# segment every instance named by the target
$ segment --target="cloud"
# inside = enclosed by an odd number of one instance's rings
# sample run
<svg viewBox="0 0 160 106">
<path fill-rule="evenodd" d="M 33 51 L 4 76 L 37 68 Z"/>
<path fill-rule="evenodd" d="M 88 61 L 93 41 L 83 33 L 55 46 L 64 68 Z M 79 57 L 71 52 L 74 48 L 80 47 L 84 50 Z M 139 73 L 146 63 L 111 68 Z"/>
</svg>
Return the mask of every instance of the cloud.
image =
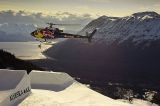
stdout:
<svg viewBox="0 0 160 106">
<path fill-rule="evenodd" d="M 152 4 L 139 7 L 140 10 L 143 11 L 154 11 L 158 13 L 160 13 L 160 2 L 155 2 L 157 3 L 152 3 Z"/>
<path fill-rule="evenodd" d="M 155 4 L 154 3 L 154 7 L 158 10 L 160 11 L 160 2 Z"/>
<path fill-rule="evenodd" d="M 46 26 L 46 23 L 49 22 L 57 23 L 74 24 L 82 24 L 79 26 L 74 27 L 76 26 L 71 27 L 73 26 L 66 27 L 68 26 L 62 27 L 66 30 L 71 30 L 76 31 L 80 30 L 89 22 L 93 19 L 90 14 L 84 14 L 80 15 L 74 14 L 67 12 L 58 12 L 54 14 L 50 15 L 46 15 L 46 14 L 40 12 L 38 13 L 34 13 L 23 11 L 17 11 L 17 12 L 12 10 L 9 10 L 5 11 L 1 11 L 0 14 L 0 24 L 6 23 L 13 24 L 35 24 L 42 27 Z"/>
<path fill-rule="evenodd" d="M 89 1 L 99 3 L 108 3 L 112 0 L 87 0 Z"/>
</svg>

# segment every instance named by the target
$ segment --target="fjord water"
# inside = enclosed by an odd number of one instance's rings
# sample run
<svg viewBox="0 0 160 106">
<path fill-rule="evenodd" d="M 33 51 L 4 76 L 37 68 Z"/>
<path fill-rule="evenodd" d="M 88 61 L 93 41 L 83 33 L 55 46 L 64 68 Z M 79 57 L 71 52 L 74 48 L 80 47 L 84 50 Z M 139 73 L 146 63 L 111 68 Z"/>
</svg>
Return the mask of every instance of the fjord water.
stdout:
<svg viewBox="0 0 160 106">
<path fill-rule="evenodd" d="M 50 45 L 44 45 L 43 43 L 41 48 L 40 48 L 37 46 L 41 43 L 37 42 L 0 42 L 0 49 L 2 49 L 9 52 L 13 54 L 18 58 L 23 59 L 38 59 L 45 58 L 44 54 L 43 56 L 42 53 L 43 51 L 52 46 Z"/>
</svg>

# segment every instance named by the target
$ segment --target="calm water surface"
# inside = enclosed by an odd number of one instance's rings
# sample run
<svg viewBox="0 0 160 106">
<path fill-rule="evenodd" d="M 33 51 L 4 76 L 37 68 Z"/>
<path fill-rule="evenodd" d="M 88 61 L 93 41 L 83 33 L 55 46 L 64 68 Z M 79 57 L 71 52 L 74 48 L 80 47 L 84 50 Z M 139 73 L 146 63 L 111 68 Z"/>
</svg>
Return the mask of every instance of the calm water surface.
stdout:
<svg viewBox="0 0 160 106">
<path fill-rule="evenodd" d="M 42 52 L 52 46 L 53 45 L 50 45 L 40 44 L 42 45 L 41 48 L 41 49 L 37 46 L 41 43 L 37 42 L 0 42 L 0 49 L 2 49 L 9 52 L 13 54 L 18 58 L 23 59 L 38 59 L 45 58 L 44 54 L 43 56 L 42 53 Z"/>
</svg>

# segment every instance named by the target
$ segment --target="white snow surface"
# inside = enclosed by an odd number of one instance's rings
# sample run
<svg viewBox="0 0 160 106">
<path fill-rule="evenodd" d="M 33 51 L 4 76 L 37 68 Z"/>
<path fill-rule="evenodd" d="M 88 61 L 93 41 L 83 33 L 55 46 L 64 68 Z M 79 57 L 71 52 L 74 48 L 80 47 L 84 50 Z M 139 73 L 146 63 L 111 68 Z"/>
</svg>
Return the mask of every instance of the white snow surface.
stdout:
<svg viewBox="0 0 160 106">
<path fill-rule="evenodd" d="M 135 99 L 132 104 L 128 103 L 127 101 L 121 100 L 115 100 L 103 95 L 96 92 L 88 88 L 84 85 L 74 80 L 72 77 L 65 73 L 61 72 L 49 72 L 32 71 L 29 76 L 28 74 L 29 79 L 23 80 L 27 82 L 30 81 L 31 85 L 31 92 L 32 92 L 29 96 L 25 96 L 25 99 L 19 98 L 22 96 L 17 97 L 14 102 L 14 105 L 1 105 L 4 106 L 18 106 L 16 105 L 23 106 L 158 106 L 156 105 L 146 101 L 140 100 Z M 15 82 L 15 81 L 19 81 L 19 79 L 17 80 L 14 74 L 8 74 L 12 71 L 8 70 L 3 70 L 3 73 L 0 73 L 1 76 L 5 75 L 7 80 L 10 77 L 15 79 L 16 80 L 12 83 L 19 87 L 19 83 Z M 6 100 L 5 101 L 6 95 L 10 95 L 10 93 L 7 88 L 7 90 L 1 90 L 0 93 L 0 99 L 1 97 L 0 106 L 2 102 L 11 102 Z M 5 79 L 2 84 L 2 82 L 0 82 L 1 86 L 5 84 L 9 84 L 13 81 L 9 82 Z M 26 84 L 28 83 L 23 83 L 25 84 L 20 85 L 22 89 L 29 85 Z M 21 71 L 13 71 L 18 74 Z M 17 89 L 13 87 L 11 87 L 12 89 L 16 91 Z M 25 72 L 21 70 L 22 74 L 23 73 Z M 27 74 L 23 75 L 26 76 L 26 75 Z"/>
<path fill-rule="evenodd" d="M 27 92 L 26 89 L 31 89 L 30 83 L 30 79 L 26 72 L 27 71 L 21 70 L 16 70 L 18 71 L 13 70 L 1 69 L 0 72 L 0 106 L 12 106 L 16 103 L 17 103 L 26 97 L 31 93 L 29 90 Z M 18 94 L 22 93 L 21 94 L 21 95 Z"/>
<path fill-rule="evenodd" d="M 98 30 L 94 37 L 96 40 L 94 41 L 98 42 L 100 41 L 109 44 L 113 43 L 114 41 L 118 41 L 118 43 L 123 43 L 124 41 L 131 40 L 134 44 L 138 44 L 143 42 L 144 41 L 148 40 L 148 41 L 160 39 L 160 15 L 154 12 L 141 12 L 133 14 L 131 16 L 121 17 L 110 17 L 104 16 L 100 17 L 97 19 L 92 21 L 78 33 L 83 34 L 86 32 L 89 32 L 97 28 Z"/>
</svg>

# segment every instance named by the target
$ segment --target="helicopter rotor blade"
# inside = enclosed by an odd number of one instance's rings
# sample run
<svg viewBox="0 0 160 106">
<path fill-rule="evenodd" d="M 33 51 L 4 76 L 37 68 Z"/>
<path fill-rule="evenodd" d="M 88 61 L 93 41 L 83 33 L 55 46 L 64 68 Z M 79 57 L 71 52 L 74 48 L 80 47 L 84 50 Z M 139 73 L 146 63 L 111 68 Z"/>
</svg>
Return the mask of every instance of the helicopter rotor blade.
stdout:
<svg viewBox="0 0 160 106">
<path fill-rule="evenodd" d="M 52 23 L 48 23 L 46 24 L 52 25 L 65 26 L 78 26 L 82 24 L 60 24 Z"/>
</svg>

